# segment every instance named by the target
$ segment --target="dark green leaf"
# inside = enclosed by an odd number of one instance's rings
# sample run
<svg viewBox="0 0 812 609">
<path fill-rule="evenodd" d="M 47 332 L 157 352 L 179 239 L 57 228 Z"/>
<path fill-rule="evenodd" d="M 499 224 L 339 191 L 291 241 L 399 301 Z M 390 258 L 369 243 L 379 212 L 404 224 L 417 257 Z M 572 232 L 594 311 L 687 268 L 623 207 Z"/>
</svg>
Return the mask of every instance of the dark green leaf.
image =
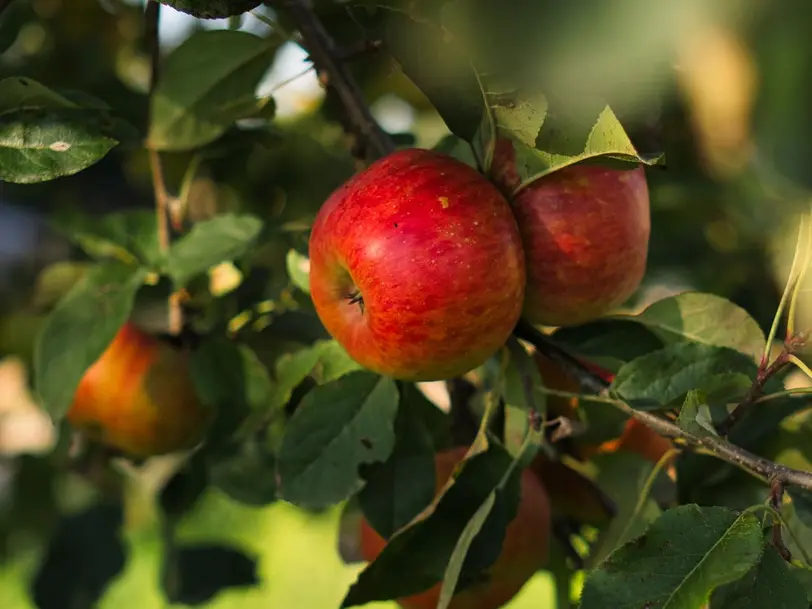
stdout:
<svg viewBox="0 0 812 609">
<path fill-rule="evenodd" d="M 254 216 L 244 215 L 225 214 L 196 224 L 185 236 L 174 242 L 169 251 L 167 263 L 167 272 L 177 287 L 184 287 L 189 280 L 222 262 L 234 260 L 244 254 L 258 236 L 262 228 L 262 222 Z"/>
<path fill-rule="evenodd" d="M 257 571 L 257 559 L 238 549 L 220 544 L 199 544 L 195 545 L 183 545 L 169 549 L 164 571 L 163 588 L 169 604 L 204 605 L 213 599 L 217 594 L 226 589 L 256 586 L 260 583 Z"/>
<path fill-rule="evenodd" d="M 320 345 L 315 345 L 294 352 L 284 354 L 277 359 L 275 367 L 274 381 L 275 381 L 273 393 L 271 400 L 271 407 L 276 408 L 282 407 L 290 400 L 293 390 L 309 376 L 317 365 L 321 354 Z"/>
<path fill-rule="evenodd" d="M 346 350 L 336 340 L 320 341 L 318 345 L 318 359 L 319 365 L 314 374 L 318 381 L 322 384 L 336 379 L 353 371 L 362 370 L 362 367 L 350 357 Z"/>
<path fill-rule="evenodd" d="M 553 334 L 554 338 L 562 344 L 569 347 L 581 356 L 588 359 L 599 358 L 611 358 L 621 364 L 655 351 L 663 347 L 664 343 L 645 327 L 631 321 L 616 318 L 612 319 L 604 319 L 578 326 L 559 328 Z"/>
<path fill-rule="evenodd" d="M 637 409 L 657 409 L 667 407 L 677 401 L 681 401 L 693 389 L 711 390 L 727 384 L 726 376 L 744 374 L 755 378 L 756 366 L 752 359 L 732 349 L 696 343 L 672 343 L 659 350 L 633 360 L 621 367 L 610 389 Z"/>
<path fill-rule="evenodd" d="M 101 160 L 119 142 L 112 133 L 115 126 L 111 120 L 97 110 L 77 108 L 50 108 L 39 107 L 10 110 L 0 114 L 0 180 L 24 184 L 37 183 L 75 174 Z"/>
<path fill-rule="evenodd" d="M 232 444 L 210 455 L 208 461 L 208 471 L 210 483 L 235 501 L 252 506 L 265 506 L 276 500 L 276 460 L 262 438 L 255 435 L 250 436 Z"/>
<path fill-rule="evenodd" d="M 685 340 L 737 350 L 755 359 L 761 356 L 766 340 L 758 324 L 745 310 L 726 299 L 713 294 L 694 292 L 687 292 L 655 302 L 634 318 L 648 328 L 667 343 Z"/>
<path fill-rule="evenodd" d="M 34 361 L 35 386 L 44 406 L 53 417 L 60 418 L 70 407 L 76 390 L 87 369 L 100 357 L 130 315 L 136 294 L 143 283 L 146 274 L 143 269 L 113 262 L 100 264 L 87 272 L 53 310 L 41 330 L 35 346 Z"/>
<path fill-rule="evenodd" d="M 718 435 L 715 428 L 711 411 L 704 392 L 697 390 L 691 390 L 688 394 L 681 408 L 677 423 L 682 429 L 695 436 L 699 437 L 714 436 Z"/>
<path fill-rule="evenodd" d="M 581 609 L 640 609 L 644 604 L 650 609 L 679 609 L 700 607 L 714 589 L 743 577 L 760 560 L 764 543 L 759 518 L 751 513 L 738 514 L 725 508 L 684 505 L 664 512 L 642 535 L 617 549 L 586 578 L 580 605 Z"/>
<path fill-rule="evenodd" d="M 155 215 L 153 211 L 140 209 L 107 213 L 99 217 L 73 214 L 65 216 L 57 215 L 53 223 L 55 230 L 64 234 L 83 249 L 89 255 L 96 258 L 113 258 L 132 263 L 140 262 L 155 266 L 159 264 L 161 257 L 158 242 Z"/>
<path fill-rule="evenodd" d="M 67 607 L 94 607 L 101 599 L 112 580 L 122 572 L 126 564 L 127 554 L 121 536 L 124 514 L 121 504 L 95 504 L 77 513 L 68 515 L 60 519 L 49 541 L 42 561 L 33 577 L 32 588 L 32 599 L 38 609 L 63 609 Z"/>
<path fill-rule="evenodd" d="M 187 461 L 179 471 L 174 474 L 161 490 L 159 496 L 159 502 L 164 515 L 168 520 L 177 521 L 195 506 L 207 488 L 208 480 L 202 451 L 198 451 Z"/>
<path fill-rule="evenodd" d="M 394 420 L 397 412 L 398 394 L 394 381 L 368 372 L 357 371 L 314 389 L 307 394 L 290 420 L 278 456 L 277 470 L 280 486 L 280 496 L 291 503 L 308 508 L 324 508 L 346 499 L 362 487 L 363 483 L 358 473 L 358 467 L 363 464 L 387 460 L 394 447 Z"/>
<path fill-rule="evenodd" d="M 30 78 L 24 77 L 11 77 L 0 80 L 0 113 L 26 108 L 75 108 L 81 105 L 74 102 L 65 96 L 53 90 Z"/>
<path fill-rule="evenodd" d="M 341 607 L 352 607 L 378 600 L 387 600 L 417 594 L 430 588 L 443 580 L 452 554 L 465 528 L 499 483 L 510 465 L 512 459 L 502 448 L 492 444 L 486 452 L 477 454 L 468 459 L 455 481 L 434 506 L 433 510 L 407 528 L 401 530 L 391 538 L 379 556 L 362 571 L 344 599 Z M 510 492 L 506 509 L 494 510 L 500 517 L 501 522 L 494 521 L 484 526 L 480 534 L 473 542 L 480 547 L 470 549 L 466 558 L 472 565 L 471 569 L 462 569 L 469 577 L 491 564 L 499 553 L 506 525 L 515 515 L 519 491 L 517 477 L 505 490 Z"/>
<path fill-rule="evenodd" d="M 464 140 L 452 134 L 450 134 L 440 140 L 433 148 L 433 150 L 446 154 L 478 170 L 478 164 L 476 156 L 470 144 Z"/>
<path fill-rule="evenodd" d="M 358 496 L 360 506 L 368 522 L 383 538 L 388 538 L 409 522 L 431 503 L 435 493 L 435 474 L 434 453 L 431 436 L 423 421 L 416 401 L 408 399 L 408 394 L 401 396 L 395 424 L 395 446 L 386 462 L 372 464 L 365 472 L 366 484 Z"/>
<path fill-rule="evenodd" d="M 791 572 L 788 564 L 773 546 L 768 545 L 757 565 L 741 579 L 717 589 L 711 596 L 710 609 L 761 609 L 769 607 L 771 609 L 809 609 L 809 605 L 803 585 Z"/>
<path fill-rule="evenodd" d="M 148 142 L 151 147 L 160 150 L 187 150 L 203 146 L 223 134 L 236 120 L 254 115 L 263 108 L 264 102 L 256 98 L 255 90 L 271 63 L 273 48 L 269 42 L 260 37 L 243 31 L 222 30 L 198 31 L 188 38 L 166 58 L 158 86 L 152 98 L 152 123 L 149 130 Z"/>
<path fill-rule="evenodd" d="M 807 602 L 812 606 L 812 568 L 805 566 L 788 565 L 790 573 L 796 581 L 800 583 L 805 595 Z"/>
<path fill-rule="evenodd" d="M 536 412 L 543 417 L 546 412 L 546 396 L 539 389 L 544 386 L 538 367 L 532 356 L 517 342 L 511 341 L 508 346 L 510 355 L 504 378 L 504 391 L 503 398 L 506 404 L 512 406 Z"/>
</svg>

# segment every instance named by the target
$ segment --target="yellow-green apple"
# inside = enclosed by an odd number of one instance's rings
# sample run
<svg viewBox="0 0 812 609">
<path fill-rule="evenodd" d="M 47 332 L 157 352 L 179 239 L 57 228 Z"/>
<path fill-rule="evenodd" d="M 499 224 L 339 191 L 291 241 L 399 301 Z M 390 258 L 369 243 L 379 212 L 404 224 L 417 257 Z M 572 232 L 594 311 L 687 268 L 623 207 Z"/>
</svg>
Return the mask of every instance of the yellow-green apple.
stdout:
<svg viewBox="0 0 812 609">
<path fill-rule="evenodd" d="M 511 202 L 522 236 L 527 262 L 527 283 L 523 317 L 532 323 L 554 326 L 578 325 L 597 319 L 626 301 L 638 288 L 645 274 L 650 232 L 650 201 L 644 168 L 640 164 L 629 169 L 599 164 L 578 163 L 556 171 L 518 190 Z M 497 143 L 490 175 L 505 192 L 513 193 L 521 185 L 515 164 L 515 149 L 512 141 L 502 137 Z"/>
<path fill-rule="evenodd" d="M 516 514 L 507 527 L 500 554 L 494 563 L 487 571 L 487 578 L 463 590 L 453 597 L 448 609 L 496 609 L 509 603 L 537 571 L 545 566 L 548 558 L 551 523 L 551 510 L 548 496 L 543 484 L 531 469 L 525 469 L 521 475 L 521 495 Z M 467 451 L 466 447 L 456 447 L 435 454 L 436 494 L 440 492 L 458 463 L 463 460 Z M 387 541 L 374 530 L 367 520 L 362 518 L 360 525 L 361 552 L 365 560 L 372 561 L 383 551 Z M 441 584 L 437 584 L 424 592 L 396 601 L 404 609 L 434 609 L 438 602 Z"/>
<path fill-rule="evenodd" d="M 126 322 L 108 347 L 86 372 L 80 382 L 66 417 L 70 424 L 93 440 L 132 456 L 145 457 L 192 448 L 201 440 L 210 419 L 211 411 L 199 401 L 190 373 L 189 353 L 146 333 L 131 322 Z"/>
<path fill-rule="evenodd" d="M 326 329 L 359 364 L 375 372 L 408 381 L 436 381 L 460 375 L 484 363 L 507 339 L 521 314 L 525 283 L 525 258 L 516 221 L 507 202 L 496 186 L 473 168 L 449 156 L 430 150 L 408 149 L 396 151 L 359 172 L 331 194 L 316 216 L 309 241 L 311 297 L 318 315 Z"/>
</svg>

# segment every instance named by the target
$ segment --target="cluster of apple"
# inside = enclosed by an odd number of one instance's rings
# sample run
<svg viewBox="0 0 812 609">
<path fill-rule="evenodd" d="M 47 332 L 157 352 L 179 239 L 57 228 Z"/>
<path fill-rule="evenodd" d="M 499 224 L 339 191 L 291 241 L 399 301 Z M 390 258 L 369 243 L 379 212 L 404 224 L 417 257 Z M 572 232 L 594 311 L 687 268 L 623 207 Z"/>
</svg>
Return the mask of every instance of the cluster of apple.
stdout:
<svg viewBox="0 0 812 609">
<path fill-rule="evenodd" d="M 645 271 L 650 229 L 649 195 L 643 166 L 628 169 L 583 163 L 560 169 L 518 190 L 516 197 L 507 198 L 519 185 L 512 142 L 500 140 L 495 152 L 490 179 L 468 165 L 442 153 L 420 149 L 397 150 L 351 178 L 328 198 L 316 217 L 309 241 L 311 298 L 323 325 L 359 364 L 378 373 L 406 381 L 439 380 L 461 375 L 481 365 L 504 344 L 522 315 L 530 323 L 553 326 L 578 325 L 595 319 L 627 300 L 638 287 Z"/>
</svg>

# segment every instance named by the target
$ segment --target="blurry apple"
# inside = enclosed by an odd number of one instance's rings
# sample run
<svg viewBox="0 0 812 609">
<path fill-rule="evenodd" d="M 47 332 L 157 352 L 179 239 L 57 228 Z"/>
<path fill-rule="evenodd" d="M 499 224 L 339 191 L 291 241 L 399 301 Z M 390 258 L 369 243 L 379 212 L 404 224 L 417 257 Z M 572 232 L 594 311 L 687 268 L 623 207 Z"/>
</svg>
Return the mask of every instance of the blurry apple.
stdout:
<svg viewBox="0 0 812 609">
<path fill-rule="evenodd" d="M 145 457 L 192 448 L 201 440 L 210 419 L 210 410 L 199 401 L 190 374 L 188 352 L 174 347 L 144 332 L 132 323 L 127 321 L 101 356 L 87 371 L 80 382 L 67 416 L 68 423 L 91 439 L 132 456 Z"/>
<path fill-rule="evenodd" d="M 548 495 L 542 483 L 530 469 L 525 469 L 521 475 L 521 495 L 516 515 L 507 526 L 500 554 L 495 562 L 487 571 L 487 578 L 463 590 L 453 597 L 448 609 L 496 609 L 503 606 L 513 599 L 535 573 L 546 565 L 548 556 L 551 521 L 551 513 Z M 435 457 L 436 489 L 437 494 L 449 479 L 455 467 L 465 456 L 468 448 L 458 447 L 438 453 Z M 373 561 L 382 551 L 387 541 L 377 533 L 366 520 L 362 519 L 360 529 L 362 555 L 366 561 Z M 438 602 L 441 584 L 437 584 L 431 588 L 414 596 L 398 599 L 398 604 L 405 609 L 434 609 Z"/>
<path fill-rule="evenodd" d="M 512 202 L 527 258 L 527 284 L 523 316 L 532 323 L 553 326 L 578 325 L 597 319 L 625 302 L 638 288 L 645 274 L 650 232 L 649 192 L 643 167 L 619 168 L 596 164 L 576 164 L 556 171 L 519 190 Z M 491 175 L 504 191 L 512 194 L 519 185 L 519 177 L 516 171 L 514 143 L 500 138 L 496 148 Z"/>
<path fill-rule="evenodd" d="M 409 149 L 397 151 L 360 172 L 333 193 L 319 211 L 310 235 L 310 290 L 315 309 L 326 329 L 360 365 L 379 373 L 407 381 L 433 381 L 460 375 L 484 363 L 508 338 L 521 312 L 525 281 L 525 264 L 519 231 L 509 205 L 498 189 L 476 170 L 449 156 L 429 150 Z"/>
</svg>

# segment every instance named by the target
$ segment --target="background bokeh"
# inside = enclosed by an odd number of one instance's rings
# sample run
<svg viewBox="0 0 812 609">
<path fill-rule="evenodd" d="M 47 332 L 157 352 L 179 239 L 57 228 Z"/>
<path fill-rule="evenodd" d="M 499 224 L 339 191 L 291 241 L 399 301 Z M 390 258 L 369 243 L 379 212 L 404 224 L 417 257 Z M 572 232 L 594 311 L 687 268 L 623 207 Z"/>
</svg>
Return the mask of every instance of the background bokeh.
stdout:
<svg viewBox="0 0 812 609">
<path fill-rule="evenodd" d="M 748 310 L 766 331 L 772 322 L 794 250 L 800 214 L 810 206 L 812 139 L 812 4 L 807 0 L 762 0 L 684 1 L 667 5 L 637 0 L 522 3 L 511 0 L 493 17 L 486 3 L 470 1 L 472 20 L 477 55 L 507 56 L 519 70 L 556 91 L 609 94 L 619 116 L 635 125 L 637 140 L 666 150 L 667 166 L 649 170 L 653 224 L 647 280 L 629 307 L 634 308 L 672 291 L 695 289 L 723 295 Z M 93 494 L 84 481 L 62 471 L 48 452 L 55 435 L 32 401 L 26 385 L 32 343 L 51 290 L 70 280 L 70 266 L 53 264 L 81 260 L 75 236 L 102 213 L 153 206 L 147 157 L 142 150 L 116 149 L 101 162 L 76 176 L 30 186 L 0 184 L 0 359 L 0 476 L 0 608 L 33 609 L 28 590 L 48 539 L 61 514 L 79 510 Z M 261 291 L 273 301 L 286 283 L 283 254 L 291 247 L 305 248 L 307 225 L 326 196 L 355 170 L 333 107 L 325 99 L 303 50 L 284 31 L 247 14 L 237 23 L 226 20 L 202 21 L 164 8 L 159 36 L 167 53 L 197 29 L 237 27 L 275 40 L 279 49 L 257 93 L 276 98 L 276 119 L 253 146 L 229 147 L 227 140 L 210 150 L 191 186 L 191 216 L 202 219 L 224 210 L 250 210 L 281 231 L 280 243 L 257 253 L 257 261 L 269 269 Z M 142 0 L 15 0 L 0 24 L 0 78 L 23 75 L 52 86 L 85 91 L 103 99 L 134 125 L 144 125 L 149 64 L 142 36 Z M 336 608 L 361 565 L 345 565 L 339 556 L 340 509 L 314 515 L 282 503 L 260 509 L 238 505 L 212 490 L 183 522 L 180 536 L 186 540 L 228 541 L 259 557 L 260 586 L 221 593 L 210 607 Z M 353 69 L 381 126 L 403 142 L 431 148 L 449 132 L 438 114 L 389 57 L 378 51 L 353 60 Z M 143 480 L 134 483 L 126 514 L 127 567 L 105 594 L 102 608 L 149 609 L 167 606 L 160 592 L 159 522 Z M 340 2 L 316 2 L 327 27 L 340 42 L 356 40 L 361 33 Z M 538 608 L 555 597 L 550 580 L 542 572 L 509 607 L 513 609 Z M 166 154 L 167 182 L 177 192 L 191 156 Z M 800 294 L 799 327 L 812 327 L 812 288 Z M 165 316 L 159 306 L 145 306 L 142 315 L 158 327 Z M 506 33 L 517 41 L 518 49 L 501 46 Z M 274 20 L 274 11 L 264 6 L 256 11 Z"/>
</svg>

